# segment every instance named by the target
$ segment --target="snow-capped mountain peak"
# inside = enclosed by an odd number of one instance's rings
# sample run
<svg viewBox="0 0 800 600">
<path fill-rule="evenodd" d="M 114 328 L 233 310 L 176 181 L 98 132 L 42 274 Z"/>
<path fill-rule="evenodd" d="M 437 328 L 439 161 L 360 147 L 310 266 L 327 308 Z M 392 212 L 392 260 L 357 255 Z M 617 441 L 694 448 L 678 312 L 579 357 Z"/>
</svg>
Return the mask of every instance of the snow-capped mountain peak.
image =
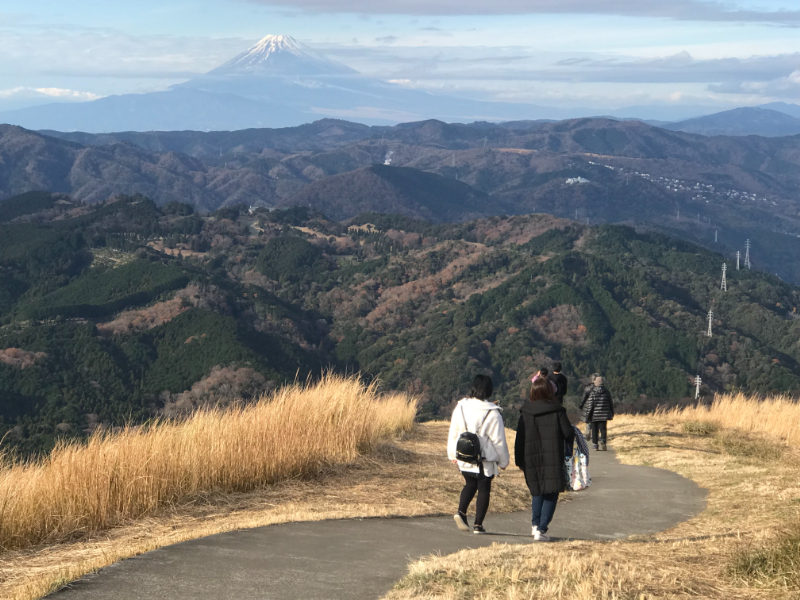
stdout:
<svg viewBox="0 0 800 600">
<path fill-rule="evenodd" d="M 215 75 L 246 74 L 281 75 L 332 75 L 355 74 L 355 71 L 344 65 L 328 58 L 323 54 L 315 51 L 290 36 L 282 35 L 267 35 L 247 50 L 209 73 Z"/>
<path fill-rule="evenodd" d="M 265 58 L 275 52 L 289 52 L 295 54 L 304 54 L 304 51 L 308 51 L 308 47 L 301 43 L 291 36 L 277 35 L 267 35 L 247 51 L 244 56 L 249 56 Z"/>
</svg>

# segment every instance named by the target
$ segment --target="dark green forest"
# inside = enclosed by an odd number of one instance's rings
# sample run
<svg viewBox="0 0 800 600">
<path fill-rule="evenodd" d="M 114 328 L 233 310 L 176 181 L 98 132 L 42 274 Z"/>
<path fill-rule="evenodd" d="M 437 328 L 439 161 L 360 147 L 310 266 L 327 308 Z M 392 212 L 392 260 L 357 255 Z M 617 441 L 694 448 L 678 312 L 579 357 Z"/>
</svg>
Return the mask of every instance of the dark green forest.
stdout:
<svg viewBox="0 0 800 600">
<path fill-rule="evenodd" d="M 435 224 L 396 215 L 364 214 L 347 223 L 329 221 L 321 213 L 300 207 L 278 212 L 234 206 L 204 216 L 177 202 L 160 207 L 143 196 L 123 197 L 89 207 L 40 193 L 32 197 L 0 202 L 0 434 L 5 445 L 23 453 L 46 451 L 60 439 L 78 439 L 97 429 L 175 415 L 205 404 L 247 400 L 282 383 L 319 375 L 324 368 L 360 372 L 386 389 L 408 390 L 423 397 L 420 418 L 443 418 L 477 373 L 491 374 L 511 425 L 534 372 L 560 359 L 570 380 L 570 406 L 593 371 L 603 373 L 622 410 L 648 410 L 660 403 L 685 401 L 693 395 L 693 377 L 701 374 L 705 398 L 719 391 L 796 394 L 800 386 L 800 289 L 757 271 L 728 269 L 728 291 L 719 289 L 723 255 L 663 235 L 620 226 L 589 227 L 543 215 L 496 217 L 460 224 Z M 706 336 L 708 310 L 714 310 L 713 337 Z"/>
</svg>

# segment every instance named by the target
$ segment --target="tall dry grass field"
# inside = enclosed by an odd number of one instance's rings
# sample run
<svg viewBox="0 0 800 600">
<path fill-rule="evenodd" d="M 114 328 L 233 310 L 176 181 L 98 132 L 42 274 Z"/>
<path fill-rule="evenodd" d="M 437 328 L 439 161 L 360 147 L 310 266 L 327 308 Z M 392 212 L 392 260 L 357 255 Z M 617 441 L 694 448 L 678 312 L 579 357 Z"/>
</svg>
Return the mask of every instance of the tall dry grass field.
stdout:
<svg viewBox="0 0 800 600">
<path fill-rule="evenodd" d="M 416 413 L 416 401 L 405 394 L 379 395 L 374 385 L 365 385 L 357 379 L 328 374 L 315 384 L 287 386 L 251 405 L 203 410 L 180 422 L 161 421 L 141 428 L 129 427 L 119 432 L 94 434 L 86 444 L 61 445 L 44 459 L 34 462 L 8 462 L 0 468 L 0 547 L 8 549 L 66 540 L 112 527 L 138 517 L 153 514 L 160 508 L 209 492 L 243 492 L 286 479 L 312 475 L 326 465 L 351 461 L 362 451 L 388 435 L 411 429 Z"/>
<path fill-rule="evenodd" d="M 775 396 L 762 399 L 757 397 L 740 394 L 717 395 L 709 406 L 700 405 L 680 407 L 665 411 L 659 411 L 655 416 L 676 422 L 687 423 L 694 422 L 698 423 L 709 422 L 722 429 L 738 430 L 744 432 L 765 435 L 796 447 L 800 445 L 800 430 L 797 426 L 800 421 L 800 403 L 787 396 Z"/>
</svg>

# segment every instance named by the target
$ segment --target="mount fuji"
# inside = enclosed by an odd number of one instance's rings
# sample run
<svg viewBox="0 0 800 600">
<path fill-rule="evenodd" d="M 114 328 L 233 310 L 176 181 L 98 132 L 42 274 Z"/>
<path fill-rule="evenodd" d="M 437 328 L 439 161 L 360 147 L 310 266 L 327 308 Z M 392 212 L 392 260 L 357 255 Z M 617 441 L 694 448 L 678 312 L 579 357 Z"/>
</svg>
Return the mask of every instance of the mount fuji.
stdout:
<svg viewBox="0 0 800 600">
<path fill-rule="evenodd" d="M 570 116 L 558 109 L 544 108 L 533 105 L 484 102 L 435 95 L 363 76 L 356 71 L 313 50 L 290 36 L 269 35 L 236 57 L 203 75 L 172 87 L 166 91 L 105 97 L 94 101 L 76 104 L 49 104 L 0 113 L 0 121 L 30 129 L 91 132 L 173 130 L 231 130 L 251 128 L 296 126 L 326 117 L 342 118 L 366 124 L 389 124 L 434 118 L 452 122 L 483 120 L 555 119 Z"/>
<path fill-rule="evenodd" d="M 208 73 L 210 77 L 249 75 L 273 76 L 278 75 L 291 76 L 358 75 L 356 71 L 313 50 L 289 36 L 277 35 L 268 35 L 246 51 Z"/>
</svg>

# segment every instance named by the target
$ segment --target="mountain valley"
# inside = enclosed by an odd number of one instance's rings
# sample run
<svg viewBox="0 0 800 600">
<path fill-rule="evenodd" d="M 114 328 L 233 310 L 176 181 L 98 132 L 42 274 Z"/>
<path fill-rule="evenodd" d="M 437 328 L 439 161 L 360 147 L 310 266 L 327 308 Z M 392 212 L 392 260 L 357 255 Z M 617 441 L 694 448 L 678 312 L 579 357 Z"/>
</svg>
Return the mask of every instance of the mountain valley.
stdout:
<svg viewBox="0 0 800 600">
<path fill-rule="evenodd" d="M 0 202 L 0 387 L 3 391 L 2 431 L 6 445 L 26 454 L 50 448 L 59 439 L 79 438 L 96 430 L 160 416 L 177 416 L 201 406 L 251 398 L 283 382 L 316 374 L 327 368 L 378 378 L 385 389 L 404 389 L 423 397 L 422 418 L 440 417 L 465 390 L 475 372 L 491 372 L 511 424 L 533 371 L 560 358 L 572 383 L 570 404 L 591 372 L 603 371 L 623 410 L 642 410 L 689 397 L 695 375 L 702 375 L 704 391 L 782 392 L 800 386 L 799 289 L 755 270 L 729 271 L 728 292 L 718 289 L 722 255 L 663 235 L 613 225 L 589 226 L 547 215 L 497 216 L 459 223 L 436 223 L 394 214 L 366 213 L 341 223 L 305 206 L 274 210 L 228 207 L 202 216 L 186 204 L 171 202 L 160 207 L 143 196 L 123 196 L 89 205 L 58 195 L 31 193 Z M 713 338 L 705 337 L 709 307 L 715 311 Z"/>
</svg>

